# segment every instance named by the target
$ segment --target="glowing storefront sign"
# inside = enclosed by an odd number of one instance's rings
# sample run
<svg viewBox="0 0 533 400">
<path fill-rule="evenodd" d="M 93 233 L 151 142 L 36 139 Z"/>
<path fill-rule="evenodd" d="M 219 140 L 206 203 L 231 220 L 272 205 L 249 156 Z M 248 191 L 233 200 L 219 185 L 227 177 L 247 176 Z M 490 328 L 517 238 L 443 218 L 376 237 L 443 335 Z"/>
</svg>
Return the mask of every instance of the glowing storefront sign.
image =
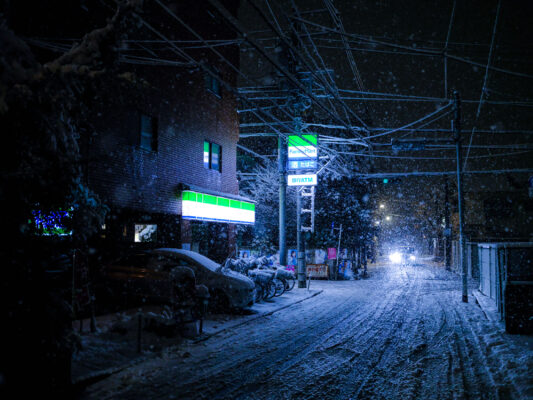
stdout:
<svg viewBox="0 0 533 400">
<path fill-rule="evenodd" d="M 300 136 L 294 135 L 290 135 L 288 138 L 288 160 L 294 160 L 299 159 L 304 160 L 317 159 L 318 154 L 317 141 L 317 135 L 305 134 Z"/>
<path fill-rule="evenodd" d="M 317 185 L 317 174 L 296 174 L 292 175 L 288 175 L 287 180 L 288 178 L 288 186 L 306 186 Z"/>
<path fill-rule="evenodd" d="M 182 191 L 182 218 L 187 219 L 220 222 L 244 224 L 255 224 L 255 204 L 248 202 L 237 200 L 191 191 Z"/>
</svg>

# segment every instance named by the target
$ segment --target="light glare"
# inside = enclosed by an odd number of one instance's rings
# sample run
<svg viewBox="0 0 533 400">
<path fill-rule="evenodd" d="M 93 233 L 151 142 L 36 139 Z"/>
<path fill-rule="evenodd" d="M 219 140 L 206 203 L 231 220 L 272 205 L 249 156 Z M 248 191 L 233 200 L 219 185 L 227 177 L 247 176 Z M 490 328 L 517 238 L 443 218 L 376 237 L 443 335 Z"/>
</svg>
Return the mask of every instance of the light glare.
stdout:
<svg viewBox="0 0 533 400">
<path fill-rule="evenodd" d="M 390 261 L 394 263 L 400 263 L 402 258 L 401 254 L 399 252 L 395 252 L 389 255 L 389 257 Z"/>
</svg>

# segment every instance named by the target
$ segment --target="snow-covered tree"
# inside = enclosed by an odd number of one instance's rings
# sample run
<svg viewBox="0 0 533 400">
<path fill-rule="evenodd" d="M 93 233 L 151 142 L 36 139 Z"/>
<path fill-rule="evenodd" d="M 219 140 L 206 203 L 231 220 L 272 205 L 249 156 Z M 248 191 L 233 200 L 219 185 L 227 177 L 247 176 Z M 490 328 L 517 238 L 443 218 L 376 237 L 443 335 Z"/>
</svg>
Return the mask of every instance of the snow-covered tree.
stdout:
<svg viewBox="0 0 533 400">
<path fill-rule="evenodd" d="M 80 149 L 92 131 L 91 112 L 96 93 L 104 92 L 107 84 L 120 80 L 117 52 L 118 44 L 133 21 L 132 12 L 138 2 L 122 1 L 104 27 L 87 33 L 80 42 L 54 60 L 43 64 L 25 40 L 11 31 L 6 21 L 0 21 L 0 125 L 2 129 L 0 197 L 3 214 L 4 242 L 0 253 L 5 265 L 1 288 L 5 319 L 3 333 L 7 337 L 2 341 L 12 350 L 0 360 L 0 381 L 8 387 L 22 387 L 29 382 L 40 386 L 41 392 L 64 389 L 69 384 L 70 355 L 76 342 L 72 330 L 70 305 L 72 293 L 69 287 L 72 272 L 67 268 L 73 248 L 84 248 L 87 239 L 101 224 L 106 209 L 87 187 L 82 167 L 83 155 Z M 72 210 L 71 227 L 73 235 L 63 240 L 39 237 L 35 231 L 34 210 L 45 214 L 62 209 Z M 61 278 L 47 271 L 60 269 L 61 264 L 65 269 Z"/>
</svg>

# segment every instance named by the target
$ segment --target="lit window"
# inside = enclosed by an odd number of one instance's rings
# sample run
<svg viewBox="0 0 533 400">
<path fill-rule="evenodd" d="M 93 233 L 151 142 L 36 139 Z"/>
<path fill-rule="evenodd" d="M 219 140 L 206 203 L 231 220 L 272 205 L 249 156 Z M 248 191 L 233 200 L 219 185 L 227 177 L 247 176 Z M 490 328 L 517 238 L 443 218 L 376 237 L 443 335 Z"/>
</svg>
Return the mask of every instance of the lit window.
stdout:
<svg viewBox="0 0 533 400">
<path fill-rule="evenodd" d="M 139 148 L 150 151 L 155 151 L 157 148 L 157 122 L 155 118 L 142 114 L 141 113 L 140 129 L 140 133 Z"/>
<path fill-rule="evenodd" d="M 211 74 L 207 73 L 205 75 L 205 83 L 207 90 L 208 90 L 214 94 L 219 97 L 221 97 L 221 93 L 220 82 L 221 81 Z"/>
<path fill-rule="evenodd" d="M 211 168 L 220 172 L 221 170 L 221 156 L 220 158 L 221 152 L 221 148 L 219 145 L 215 144 L 211 144 Z"/>
<path fill-rule="evenodd" d="M 208 169 L 212 169 L 221 172 L 222 170 L 222 148 L 220 145 L 206 141 L 204 141 L 204 167 Z"/>
<path fill-rule="evenodd" d="M 157 236 L 157 224 L 135 224 L 134 242 L 138 243 L 145 242 L 156 242 Z"/>
<path fill-rule="evenodd" d="M 210 165 L 210 143 L 206 141 L 204 141 L 204 167 L 208 169 L 209 169 Z"/>
</svg>

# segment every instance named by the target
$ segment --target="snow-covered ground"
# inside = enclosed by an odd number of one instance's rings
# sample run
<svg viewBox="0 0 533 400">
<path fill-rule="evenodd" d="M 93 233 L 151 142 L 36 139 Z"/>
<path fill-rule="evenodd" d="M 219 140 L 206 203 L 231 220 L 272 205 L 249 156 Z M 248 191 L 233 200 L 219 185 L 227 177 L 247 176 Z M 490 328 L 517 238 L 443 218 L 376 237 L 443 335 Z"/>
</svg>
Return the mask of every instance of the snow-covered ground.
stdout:
<svg viewBox="0 0 533 400">
<path fill-rule="evenodd" d="M 321 294 L 269 315 L 228 329 L 202 342 L 187 341 L 158 357 L 127 369 L 87 388 L 84 398 L 157 399 L 332 399 L 520 399 L 533 398 L 533 337 L 505 335 L 500 324 L 488 320 L 472 296 L 469 303 L 461 303 L 460 278 L 434 265 L 402 267 L 387 265 L 370 265 L 370 279 L 355 281 L 312 281 L 311 288 L 325 290 Z"/>
</svg>

